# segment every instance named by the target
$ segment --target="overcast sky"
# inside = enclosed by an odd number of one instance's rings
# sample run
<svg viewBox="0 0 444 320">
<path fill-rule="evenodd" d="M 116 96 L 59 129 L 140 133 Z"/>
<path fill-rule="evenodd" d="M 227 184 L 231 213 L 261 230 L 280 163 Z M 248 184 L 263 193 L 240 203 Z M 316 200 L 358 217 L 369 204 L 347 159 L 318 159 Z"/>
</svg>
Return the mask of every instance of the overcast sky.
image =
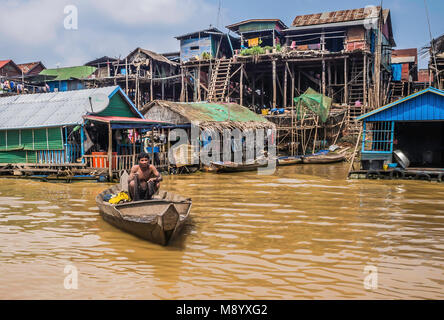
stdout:
<svg viewBox="0 0 444 320">
<path fill-rule="evenodd" d="M 124 57 L 138 46 L 161 53 L 179 50 L 179 44 L 174 36 L 206 28 L 210 25 L 222 27 L 242 20 L 254 18 L 279 18 L 289 26 L 296 15 L 364 7 L 368 5 L 380 5 L 381 1 L 345 0 L 281 0 L 277 1 L 253 0 L 220 0 L 221 8 L 219 15 L 219 0 L 31 0 L 0 0 L 0 60 L 12 59 L 17 63 L 41 61 L 48 67 L 81 65 L 96 58 L 106 55 L 113 57 Z M 419 48 L 430 40 L 425 8 L 423 0 L 383 0 L 383 6 L 390 9 L 397 48 Z M 444 0 L 426 0 L 430 14 L 432 34 L 435 37 L 444 33 Z M 64 12 L 65 5 L 74 5 L 78 10 L 78 30 L 68 30 L 64 29 L 64 21 L 67 16 Z M 420 61 L 420 67 L 426 67 L 425 61 Z"/>
</svg>

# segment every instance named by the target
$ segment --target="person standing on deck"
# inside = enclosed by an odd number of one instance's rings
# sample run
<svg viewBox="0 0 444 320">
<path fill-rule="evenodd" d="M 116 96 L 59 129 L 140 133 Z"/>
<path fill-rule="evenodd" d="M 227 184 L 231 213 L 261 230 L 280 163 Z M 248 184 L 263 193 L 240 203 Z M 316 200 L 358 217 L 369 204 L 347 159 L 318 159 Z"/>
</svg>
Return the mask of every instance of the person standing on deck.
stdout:
<svg viewBox="0 0 444 320">
<path fill-rule="evenodd" d="M 144 200 L 150 200 L 155 193 L 159 190 L 160 184 L 162 180 L 162 176 L 154 166 L 149 164 L 149 154 L 143 152 L 138 155 L 138 165 L 134 165 L 131 169 L 130 174 L 128 181 L 128 189 L 130 193 L 131 198 L 133 201 Z"/>
</svg>

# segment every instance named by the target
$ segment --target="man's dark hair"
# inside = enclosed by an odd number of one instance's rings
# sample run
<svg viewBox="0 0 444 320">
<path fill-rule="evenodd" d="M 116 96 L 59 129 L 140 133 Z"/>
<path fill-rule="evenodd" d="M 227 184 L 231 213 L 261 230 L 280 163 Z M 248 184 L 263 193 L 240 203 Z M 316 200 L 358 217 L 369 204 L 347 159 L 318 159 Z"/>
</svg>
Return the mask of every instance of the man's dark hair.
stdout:
<svg viewBox="0 0 444 320">
<path fill-rule="evenodd" d="M 145 152 L 141 152 L 138 156 L 137 160 L 139 161 L 143 158 L 148 158 L 146 159 L 150 160 L 150 158 L 149 154 Z"/>
</svg>

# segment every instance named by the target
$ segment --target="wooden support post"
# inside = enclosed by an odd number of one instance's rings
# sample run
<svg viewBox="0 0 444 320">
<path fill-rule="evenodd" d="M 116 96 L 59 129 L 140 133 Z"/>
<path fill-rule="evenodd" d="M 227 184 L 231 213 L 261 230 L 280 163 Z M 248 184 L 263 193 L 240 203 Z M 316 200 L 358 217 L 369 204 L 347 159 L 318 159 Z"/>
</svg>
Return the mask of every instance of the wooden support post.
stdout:
<svg viewBox="0 0 444 320">
<path fill-rule="evenodd" d="M 112 182 L 113 178 L 112 163 L 112 132 L 111 123 L 108 123 L 108 168 L 109 182 Z"/>
<path fill-rule="evenodd" d="M 154 127 L 152 127 L 151 134 L 151 164 L 154 165 Z"/>
<path fill-rule="evenodd" d="M 180 102 L 184 102 L 185 100 L 185 82 L 184 73 L 184 69 L 182 66 L 181 71 L 181 89 L 180 98 Z"/>
<path fill-rule="evenodd" d="M 347 58 L 344 58 L 344 101 L 347 106 L 348 104 L 348 70 L 347 65 L 348 61 Z"/>
<path fill-rule="evenodd" d="M 148 61 L 150 61 L 150 77 L 151 75 L 150 84 L 150 101 L 153 101 L 154 96 L 153 93 L 153 61 L 152 59 Z"/>
<path fill-rule="evenodd" d="M 244 67 L 242 63 L 240 73 L 240 105 L 243 105 L 243 83 L 244 71 Z"/>
<path fill-rule="evenodd" d="M 284 72 L 284 81 L 283 98 L 283 107 L 286 108 L 287 106 L 287 82 L 288 74 L 287 76 L 288 70 L 287 72 L 288 66 L 288 62 L 285 63 Z"/>
<path fill-rule="evenodd" d="M 254 109 L 255 104 L 256 88 L 256 74 L 254 73 L 252 77 L 252 103 Z"/>
<path fill-rule="evenodd" d="M 273 91 L 273 97 L 272 104 L 273 108 L 276 108 L 276 99 L 277 95 L 276 86 L 276 61 L 274 58 L 272 61 L 272 67 Z"/>
<path fill-rule="evenodd" d="M 298 93 L 300 96 L 301 92 L 301 72 L 298 68 Z"/>
<path fill-rule="evenodd" d="M 265 106 L 264 105 L 264 77 L 262 77 L 261 86 L 261 107 Z"/>
<path fill-rule="evenodd" d="M 322 93 L 325 97 L 326 93 L 326 68 L 325 59 L 322 59 Z"/>
<path fill-rule="evenodd" d="M 197 101 L 202 101 L 201 98 L 201 92 L 200 83 L 200 79 L 201 69 L 199 64 L 197 71 L 198 75 L 197 73 Z"/>
<path fill-rule="evenodd" d="M 292 108 L 294 107 L 294 103 L 295 83 L 295 76 L 294 65 L 292 65 L 291 80 L 291 104 Z"/>
<path fill-rule="evenodd" d="M 126 76 L 125 74 L 126 90 L 126 95 L 128 95 L 128 72 L 129 74 L 128 67 L 128 60 L 126 57 L 125 62 L 125 70 Z"/>
<path fill-rule="evenodd" d="M 328 64 L 327 75 L 328 82 L 327 83 L 327 88 L 328 92 L 327 96 L 331 96 L 330 91 L 331 93 L 332 83 L 332 70 L 331 63 L 329 60 Z"/>
<path fill-rule="evenodd" d="M 364 113 L 367 106 L 367 78 L 368 80 L 367 71 L 367 56 L 365 52 L 364 54 L 364 62 L 363 81 L 364 79 L 363 84 L 363 107 L 364 109 L 363 111 Z"/>
<path fill-rule="evenodd" d="M 133 127 L 132 132 L 133 139 L 132 144 L 132 152 L 133 150 L 132 165 L 136 164 L 135 163 L 136 156 L 135 139 L 136 131 Z"/>
</svg>

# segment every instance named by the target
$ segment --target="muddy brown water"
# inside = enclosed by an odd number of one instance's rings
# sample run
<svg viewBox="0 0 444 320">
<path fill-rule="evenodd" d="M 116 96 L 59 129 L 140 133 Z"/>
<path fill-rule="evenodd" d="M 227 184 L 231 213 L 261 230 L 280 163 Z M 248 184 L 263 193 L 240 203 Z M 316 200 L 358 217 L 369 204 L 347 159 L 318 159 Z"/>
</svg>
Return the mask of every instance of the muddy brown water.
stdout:
<svg viewBox="0 0 444 320">
<path fill-rule="evenodd" d="M 255 172 L 228 174 L 203 173 L 166 177 L 161 187 L 193 198 L 192 219 L 186 226 L 182 236 L 169 247 L 163 247 L 146 242 L 116 229 L 101 219 L 93 198 L 109 185 L 83 182 L 69 184 L 40 182 L 27 180 L 0 179 L 0 299 L 263 299 L 341 299 L 444 298 L 444 184 L 409 181 L 385 181 L 345 180 L 346 164 L 331 165 L 303 165 L 279 168 L 274 175 L 259 175 Z M 78 289 L 67 290 L 64 286 L 66 265 L 74 265 L 78 272 Z"/>
</svg>

